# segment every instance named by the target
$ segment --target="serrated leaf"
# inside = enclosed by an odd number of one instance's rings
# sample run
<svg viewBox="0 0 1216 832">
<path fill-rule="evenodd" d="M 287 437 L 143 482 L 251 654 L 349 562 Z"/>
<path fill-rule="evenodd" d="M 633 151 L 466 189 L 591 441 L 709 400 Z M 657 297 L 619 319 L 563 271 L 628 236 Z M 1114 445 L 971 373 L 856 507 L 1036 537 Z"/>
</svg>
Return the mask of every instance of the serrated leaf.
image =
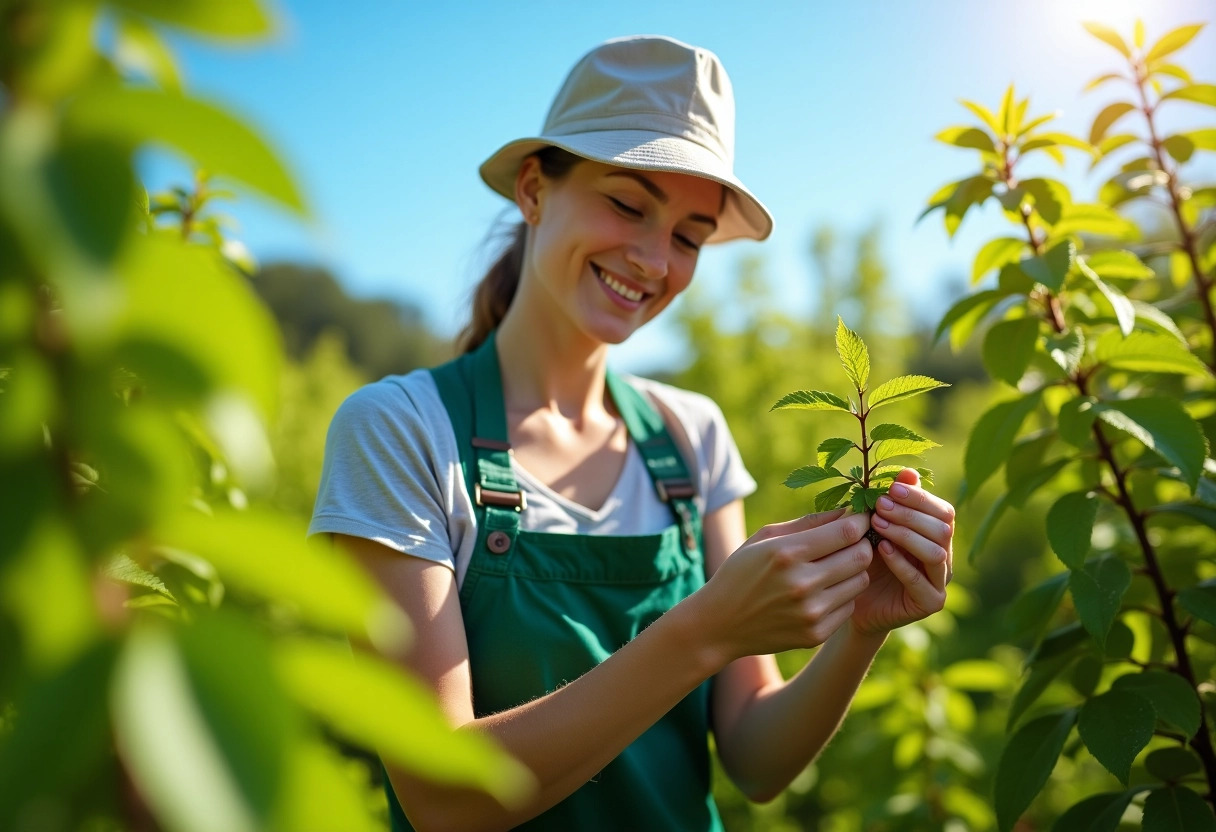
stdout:
<svg viewBox="0 0 1216 832">
<path fill-rule="evenodd" d="M 1125 57 L 1130 59 L 1131 55 L 1130 50 L 1119 34 L 1112 29 L 1102 24 L 1094 22 L 1084 22 L 1083 27 L 1095 37 L 1103 41 L 1117 50 Z"/>
<path fill-rule="evenodd" d="M 1202 765 L 1197 756 L 1186 748 L 1178 747 L 1157 748 L 1145 757 L 1145 766 L 1149 773 L 1163 780 L 1177 780 L 1202 770 Z"/>
<path fill-rule="evenodd" d="M 1073 266 L 1075 254 L 1075 244 L 1070 240 L 1065 240 L 1056 244 L 1041 255 L 1022 259 L 1019 263 L 1019 268 L 1032 279 L 1057 293 L 1063 285 L 1065 278 Z"/>
<path fill-rule="evenodd" d="M 822 441 L 817 449 L 817 465 L 822 468 L 829 468 L 842 458 L 852 449 L 858 447 L 852 440 L 845 438 L 832 438 Z"/>
<path fill-rule="evenodd" d="M 855 485 L 851 482 L 845 482 L 845 483 L 826 489 L 816 496 L 814 505 L 817 512 L 827 511 L 838 506 L 848 493 Z"/>
<path fill-rule="evenodd" d="M 1215 832 L 1216 824 L 1211 808 L 1203 798 L 1187 787 L 1179 785 L 1154 790 L 1145 801 L 1141 832 Z"/>
<path fill-rule="evenodd" d="M 1135 693 L 1112 690 L 1088 700 L 1081 709 L 1078 724 L 1080 736 L 1094 757 L 1123 783 L 1127 785 L 1133 760 L 1152 738 L 1155 722 L 1155 715 L 1150 702 Z"/>
<path fill-rule="evenodd" d="M 991 136 L 984 131 L 974 127 L 959 126 L 947 128 L 936 135 L 935 139 L 944 143 L 958 147 L 976 149 L 992 153 L 997 152 Z"/>
<path fill-rule="evenodd" d="M 1106 133 L 1120 118 L 1136 109 L 1135 105 L 1121 101 L 1109 104 L 1098 113 L 1092 125 L 1089 137 L 1089 143 L 1095 146 L 1099 145 Z"/>
<path fill-rule="evenodd" d="M 868 350 L 860 336 L 845 325 L 842 318 L 838 317 L 838 321 L 835 337 L 837 353 L 847 375 L 859 391 L 865 391 L 867 387 L 870 365 Z"/>
<path fill-rule="evenodd" d="M 892 403 L 916 396 L 943 387 L 949 387 L 950 385 L 927 376 L 919 375 L 908 375 L 897 377 L 881 384 L 871 392 L 867 409 L 871 411 L 880 406 Z"/>
<path fill-rule="evenodd" d="M 1176 399 L 1165 397 L 1144 397 L 1136 399 L 1103 403 L 1097 406 L 1099 419 L 1129 434 L 1179 469 L 1183 480 L 1194 494 L 1207 452 L 1207 442 L 1199 426 Z"/>
<path fill-rule="evenodd" d="M 1216 585 L 1209 583 L 1204 583 L 1180 590 L 1177 597 L 1178 602 L 1187 612 L 1216 627 Z"/>
<path fill-rule="evenodd" d="M 875 441 L 897 439 L 903 439 L 917 441 L 924 441 L 925 437 L 923 437 L 906 427 L 895 424 L 886 423 L 878 425 L 871 429 L 870 434 L 870 438 Z"/>
<path fill-rule="evenodd" d="M 1136 315 L 1135 308 L 1125 295 L 1107 284 L 1088 266 L 1082 258 L 1077 258 L 1077 264 L 1080 272 L 1085 277 L 1095 286 L 1108 303 L 1118 324 L 1119 330 L 1124 336 L 1130 335 L 1134 327 Z"/>
<path fill-rule="evenodd" d="M 1186 339 L 1174 320 L 1166 313 L 1151 304 L 1140 301 L 1132 300 L 1136 315 L 1136 319 L 1150 328 L 1158 331 L 1163 334 L 1167 334 L 1175 338 L 1181 346 L 1186 346 Z"/>
<path fill-rule="evenodd" d="M 853 491 L 850 497 L 850 507 L 852 512 L 856 514 L 864 513 L 868 510 L 865 493 L 866 489 L 859 488 Z"/>
<path fill-rule="evenodd" d="M 933 471 L 925 467 L 918 467 L 913 468 L 918 472 L 922 485 L 933 487 L 935 484 Z"/>
<path fill-rule="evenodd" d="M 170 601 L 176 602 L 176 599 L 160 578 L 138 564 L 125 554 L 119 553 L 106 563 L 102 572 L 108 577 L 114 580 L 149 589 Z"/>
<path fill-rule="evenodd" d="M 981 351 L 981 356 L 985 369 L 994 377 L 1016 388 L 1034 355 L 1039 331 L 1039 320 L 1033 317 L 1024 317 L 1016 319 L 1003 321 L 992 326 L 985 335 Z"/>
<path fill-rule="evenodd" d="M 1189 739 L 1197 733 L 1200 727 L 1200 703 L 1196 692 L 1184 678 L 1172 672 L 1156 670 L 1146 670 L 1142 672 L 1127 674 L 1115 679 L 1111 686 L 1112 690 L 1125 691 L 1137 694 L 1147 700 L 1152 706 L 1157 718 L 1181 730 Z"/>
<path fill-rule="evenodd" d="M 1109 556 L 1086 562 L 1082 567 L 1072 569 L 1069 584 L 1078 616 L 1083 626 L 1104 650 L 1107 636 L 1119 611 L 1122 598 L 1131 583 L 1131 573 L 1126 564 L 1120 558 Z"/>
<path fill-rule="evenodd" d="M 984 482 L 997 470 L 1007 457 L 1024 420 L 1037 406 L 1041 397 L 1040 390 L 1022 397 L 999 403 L 991 408 L 978 420 L 969 437 L 965 454 L 965 471 L 968 495 L 977 493 Z"/>
<path fill-rule="evenodd" d="M 845 474 L 834 468 L 823 468 L 816 466 L 805 466 L 797 469 L 789 474 L 784 483 L 786 487 L 796 489 L 829 479 L 844 478 Z"/>
<path fill-rule="evenodd" d="M 1091 538 L 1098 507 L 1098 497 L 1092 492 L 1074 492 L 1063 496 L 1054 503 L 1047 516 L 1046 531 L 1052 549 L 1064 564 L 1071 569 L 1081 568 L 1090 550 Z"/>
<path fill-rule="evenodd" d="M 1216 107 L 1216 84 L 1203 83 L 1185 85 L 1162 96 L 1161 101 L 1173 99 L 1189 101 Z"/>
<path fill-rule="evenodd" d="M 875 463 L 898 456 L 918 456 L 935 447 L 941 447 L 938 443 L 928 440 L 889 439 L 879 442 L 872 448 L 872 458 Z"/>
<path fill-rule="evenodd" d="M 1160 334 L 1137 331 L 1124 338 L 1117 332 L 1109 332 L 1100 337 L 1094 349 L 1094 356 L 1097 361 L 1112 367 L 1142 372 L 1173 373 L 1189 375 L 1202 375 L 1208 373 L 1205 365 L 1184 346 L 1174 338 Z"/>
<path fill-rule="evenodd" d="M 1055 822 L 1051 828 L 1051 832 L 1117 832 L 1124 812 L 1132 800 L 1142 789 L 1133 788 L 1121 792 L 1105 793 L 1090 796 L 1069 808 Z"/>
<path fill-rule="evenodd" d="M 1053 769 L 1076 719 L 1076 711 L 1071 709 L 1060 714 L 1045 716 L 1030 722 L 1014 734 L 1002 752 L 995 777 L 995 805 L 1000 832 L 1009 832 L 1046 782 Z"/>
<path fill-rule="evenodd" d="M 990 271 L 994 269 L 999 269 L 1007 263 L 1016 262 L 1027 245 L 1025 240 L 1007 237 L 993 239 L 983 246 L 977 255 L 973 265 L 971 283 L 975 284 Z"/>
<path fill-rule="evenodd" d="M 837 410 L 852 414 L 853 410 L 848 401 L 828 392 L 813 390 L 807 391 L 798 391 L 788 394 L 774 404 L 770 410 L 790 409 L 799 410 Z"/>
</svg>

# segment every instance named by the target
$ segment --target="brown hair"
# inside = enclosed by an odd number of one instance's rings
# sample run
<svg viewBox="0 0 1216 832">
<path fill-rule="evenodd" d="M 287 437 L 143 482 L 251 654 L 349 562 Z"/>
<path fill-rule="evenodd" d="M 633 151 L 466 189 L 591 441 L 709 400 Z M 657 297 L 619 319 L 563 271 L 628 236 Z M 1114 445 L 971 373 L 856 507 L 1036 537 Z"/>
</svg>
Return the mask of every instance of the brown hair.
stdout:
<svg viewBox="0 0 1216 832">
<path fill-rule="evenodd" d="M 512 226 L 507 234 L 508 244 L 483 277 L 474 291 L 471 306 L 471 318 L 458 337 L 458 346 L 461 353 L 471 352 L 481 345 L 492 330 L 500 324 L 514 297 L 521 275 L 527 235 L 527 224 L 521 221 Z M 549 146 L 533 154 L 538 158 L 542 173 L 551 180 L 561 180 L 583 158 L 555 146 Z"/>
</svg>

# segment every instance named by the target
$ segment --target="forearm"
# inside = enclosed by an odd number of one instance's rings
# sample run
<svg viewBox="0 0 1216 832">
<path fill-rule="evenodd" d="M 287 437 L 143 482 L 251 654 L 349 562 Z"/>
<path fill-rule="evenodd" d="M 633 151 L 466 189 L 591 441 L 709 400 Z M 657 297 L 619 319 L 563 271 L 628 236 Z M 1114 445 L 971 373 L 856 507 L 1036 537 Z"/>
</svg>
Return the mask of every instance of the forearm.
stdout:
<svg viewBox="0 0 1216 832">
<path fill-rule="evenodd" d="M 827 744 L 842 722 L 848 707 L 886 636 L 860 636 L 847 622 L 818 650 L 810 662 L 789 681 L 760 689 L 725 732 L 715 738 L 725 768 L 739 787 L 753 800 L 764 802 L 777 796 Z"/>
<path fill-rule="evenodd" d="M 500 713 L 473 720 L 459 729 L 486 733 L 529 768 L 537 778 L 539 788 L 527 804 L 510 812 L 486 797 L 449 789 L 421 788 L 394 774 L 393 783 L 411 820 L 419 829 L 507 829 L 535 816 L 559 802 L 595 776 L 623 750 L 696 687 L 719 670 L 726 661 L 708 648 L 698 627 L 694 606 L 685 600 L 596 667 L 553 693 Z"/>
</svg>

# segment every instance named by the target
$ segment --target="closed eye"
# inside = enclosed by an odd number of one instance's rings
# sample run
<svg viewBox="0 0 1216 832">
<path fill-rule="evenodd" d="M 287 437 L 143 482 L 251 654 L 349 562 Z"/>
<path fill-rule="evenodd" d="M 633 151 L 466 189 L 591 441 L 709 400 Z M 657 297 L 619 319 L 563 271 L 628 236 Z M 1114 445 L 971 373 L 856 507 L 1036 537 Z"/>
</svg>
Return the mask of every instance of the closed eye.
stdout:
<svg viewBox="0 0 1216 832">
<path fill-rule="evenodd" d="M 621 212 L 627 216 L 632 217 L 642 217 L 642 212 L 613 197 L 608 197 L 611 203 Z"/>
<path fill-rule="evenodd" d="M 700 250 L 700 245 L 691 239 L 683 235 L 675 235 L 676 241 L 694 253 Z"/>
</svg>

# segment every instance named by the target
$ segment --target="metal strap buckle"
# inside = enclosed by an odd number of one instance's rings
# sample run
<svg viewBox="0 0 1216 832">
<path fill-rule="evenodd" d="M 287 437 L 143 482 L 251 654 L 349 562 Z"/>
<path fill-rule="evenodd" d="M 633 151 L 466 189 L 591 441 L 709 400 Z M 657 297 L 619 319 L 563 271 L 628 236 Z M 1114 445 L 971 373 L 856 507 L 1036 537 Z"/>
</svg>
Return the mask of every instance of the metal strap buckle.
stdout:
<svg viewBox="0 0 1216 832">
<path fill-rule="evenodd" d="M 521 491 L 511 492 L 499 491 L 483 488 L 480 483 L 475 483 L 474 488 L 475 503 L 479 506 L 489 505 L 510 508 L 520 511 L 526 509 L 526 495 Z"/>
<path fill-rule="evenodd" d="M 673 499 L 679 500 L 684 499 L 690 499 L 695 496 L 696 491 L 690 479 L 658 479 L 655 483 L 657 491 L 662 501 L 667 502 Z"/>
</svg>

